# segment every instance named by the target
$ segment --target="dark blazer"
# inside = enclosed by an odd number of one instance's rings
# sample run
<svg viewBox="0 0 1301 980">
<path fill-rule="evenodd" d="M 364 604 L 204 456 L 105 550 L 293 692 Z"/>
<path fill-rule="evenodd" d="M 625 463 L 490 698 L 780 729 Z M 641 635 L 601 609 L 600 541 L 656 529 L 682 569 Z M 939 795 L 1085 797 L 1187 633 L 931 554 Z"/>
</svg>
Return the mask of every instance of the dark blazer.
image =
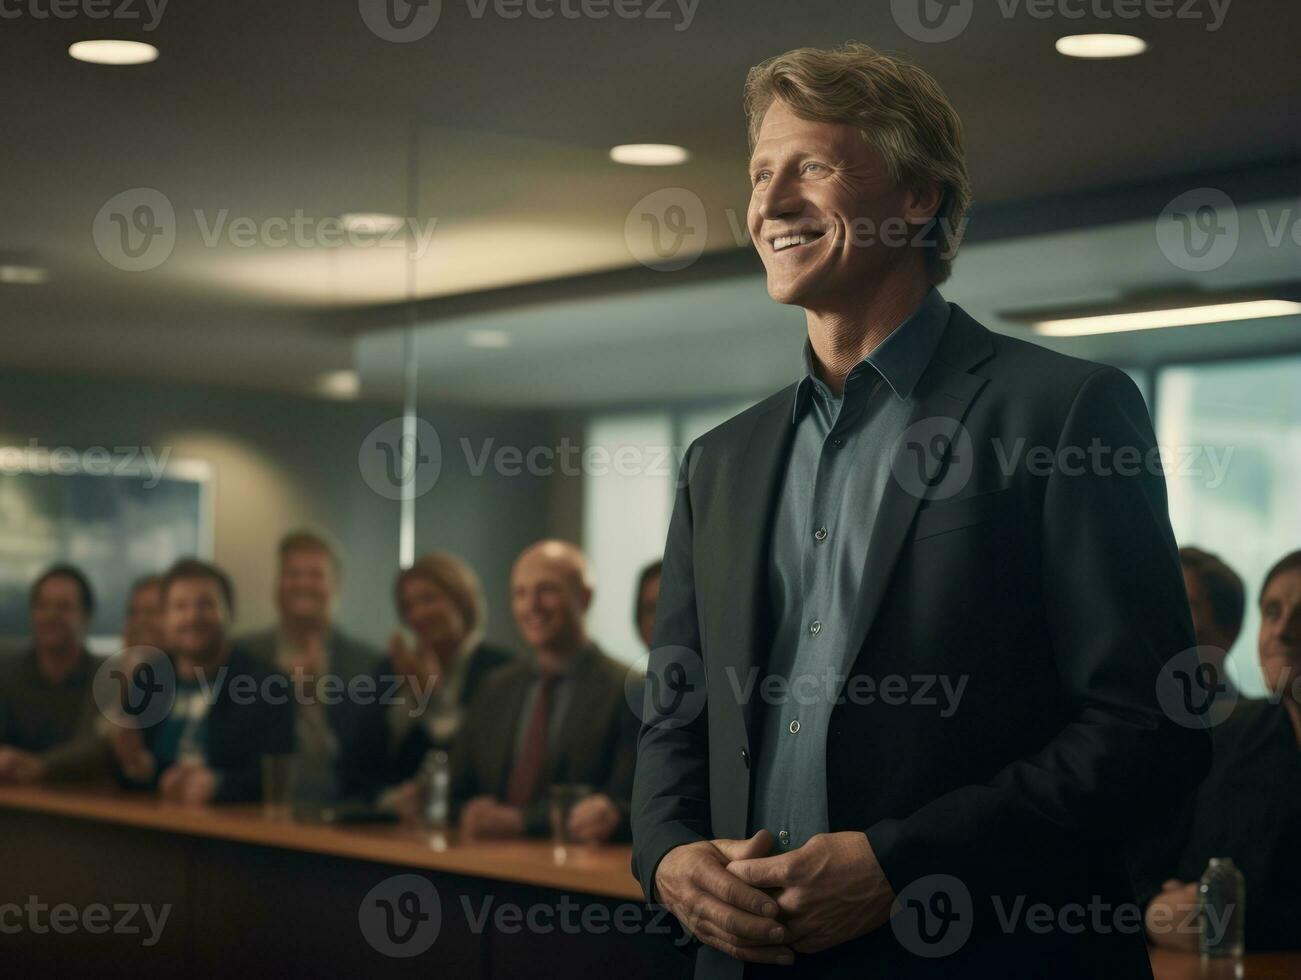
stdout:
<svg viewBox="0 0 1301 980">
<path fill-rule="evenodd" d="M 376 703 L 359 713 L 355 737 L 341 744 L 340 767 L 345 789 L 351 796 L 372 798 L 383 789 L 415 776 L 427 753 L 433 749 L 452 750 L 455 740 L 447 743 L 436 742 L 423 725 L 413 724 L 397 747 L 390 747 L 388 692 L 393 691 L 396 680 L 390 660 L 386 657 L 371 669 L 380 696 Z M 468 707 L 483 681 L 497 670 L 517 660 L 516 654 L 485 642 L 477 647 L 468 664 L 458 701 L 464 707 Z"/>
<path fill-rule="evenodd" d="M 545 836 L 550 828 L 546 786 L 563 783 L 586 784 L 608 795 L 626 816 L 615 838 L 627 839 L 627 819 L 636 749 L 637 720 L 624 693 L 629 670 L 607 656 L 593 643 L 575 655 L 573 685 L 555 746 L 544 761 L 539 797 L 525 808 L 526 833 Z M 451 793 L 454 811 L 475 795 L 488 794 L 504 800 L 514 759 L 517 727 L 528 723 L 523 707 L 537 670 L 531 661 L 520 659 L 486 677 L 470 705 L 468 715 L 451 756 Z"/>
<path fill-rule="evenodd" d="M 264 754 L 293 752 L 295 742 L 293 703 L 286 678 L 281 675 L 276 678 L 285 685 L 263 683 L 274 674 L 257 659 L 238 647 L 233 647 L 222 676 L 213 680 L 215 694 L 206 719 L 206 764 L 220 777 L 214 802 L 240 802 L 255 801 L 261 799 L 261 759 Z M 142 729 L 145 746 L 153 751 L 161 723 Z M 153 789 L 163 772 L 157 770 L 146 784 L 132 783 L 119 773 L 119 778 L 127 785 Z M 260 695 L 264 690 L 272 696 L 266 699 Z M 250 697 L 247 687 L 259 692 Z"/>
<path fill-rule="evenodd" d="M 895 469 L 875 516 L 852 636 L 853 676 L 940 675 L 968 683 L 958 709 L 946 718 L 937 706 L 890 706 L 847 698 L 832 713 L 826 744 L 829 829 L 865 831 L 896 894 L 927 875 L 952 875 L 971 893 L 972 936 L 951 956 L 929 959 L 909 953 L 891 925 L 820 955 L 800 956 L 784 975 L 1150 977 L 1141 930 L 1092 934 L 1007 932 L 991 910 L 1038 903 L 1133 902 L 1119 848 L 1134 822 L 1191 791 L 1208 765 L 1210 741 L 1205 729 L 1180 727 L 1162 712 L 1155 692 L 1165 662 L 1195 643 L 1160 472 L 1106 476 L 1070 457 L 1050 472 L 1005 461 L 1016 449 L 1089 447 L 1091 440 L 1146 452 L 1156 441 L 1142 397 L 1124 373 L 989 332 L 955 305 L 938 349 L 914 392 L 910 431 L 893 458 L 911 468 L 918 447 L 933 453 L 935 419 L 956 430 L 953 452 L 927 459 L 925 484 Z M 649 674 L 661 676 L 675 658 L 702 684 L 705 704 L 679 724 L 646 723 L 640 735 L 633 808 L 634 870 L 650 898 L 657 864 L 668 849 L 700 838 L 747 838 L 760 709 L 736 694 L 734 683 L 765 663 L 773 629 L 766 614 L 766 571 L 774 500 L 788 452 L 794 384 L 695 440 L 686 458 L 668 538 Z M 739 977 L 741 963 L 703 946 L 697 951 L 697 976 Z"/>
<path fill-rule="evenodd" d="M 1167 878 L 1198 882 L 1212 857 L 1231 857 L 1244 876 L 1246 889 L 1245 943 L 1248 951 L 1301 949 L 1301 892 L 1296 883 L 1296 872 L 1301 863 L 1301 754 L 1287 708 L 1276 699 L 1239 699 L 1226 719 L 1213 729 L 1215 756 L 1212 768 L 1185 814 L 1186 835 L 1166 826 L 1165 837 L 1184 844 L 1151 874 L 1153 894 Z M 1148 851 L 1154 853 L 1161 840 Z"/>
<path fill-rule="evenodd" d="M 328 675 L 339 678 L 342 693 L 325 704 L 326 720 L 338 743 L 338 755 L 335 762 L 335 791 L 339 797 L 354 798 L 369 795 L 370 787 L 378 777 L 375 771 L 382 762 L 382 753 L 376 757 L 368 752 L 367 727 L 377 699 L 385 694 L 385 687 L 374 687 L 375 698 L 367 692 L 368 703 L 359 703 L 347 695 L 348 685 L 356 678 L 375 675 L 388 661 L 373 647 L 336 628 L 331 630 L 328 641 L 329 653 Z M 269 669 L 274 669 L 279 643 L 279 632 L 273 628 L 244 637 L 236 642 L 241 648 L 252 654 Z"/>
</svg>

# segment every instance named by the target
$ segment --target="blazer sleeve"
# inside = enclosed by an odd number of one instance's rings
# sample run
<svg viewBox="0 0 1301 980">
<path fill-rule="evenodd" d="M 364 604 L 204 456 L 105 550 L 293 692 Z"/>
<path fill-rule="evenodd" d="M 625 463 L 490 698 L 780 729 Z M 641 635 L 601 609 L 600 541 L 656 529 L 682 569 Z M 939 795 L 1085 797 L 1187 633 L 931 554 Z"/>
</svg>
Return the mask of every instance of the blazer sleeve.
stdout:
<svg viewBox="0 0 1301 980">
<path fill-rule="evenodd" d="M 666 544 L 660 595 L 657 606 L 637 748 L 631 817 L 633 844 L 632 869 L 650 902 L 657 902 L 654 887 L 656 869 L 663 856 L 677 846 L 712 837 L 710 812 L 707 707 L 702 700 L 692 716 L 663 716 L 655 713 L 656 701 L 649 696 L 656 678 L 671 677 L 670 666 L 686 657 L 703 658 L 694 579 L 694 556 L 692 503 L 687 478 L 690 463 L 701 450 L 696 442 L 689 447 L 677 483 L 676 497 Z"/>
<path fill-rule="evenodd" d="M 1147 465 L 1156 441 L 1142 397 L 1127 376 L 1113 368 L 1101 368 L 1083 380 L 1059 434 L 1055 467 L 1043 485 L 1041 570 L 1051 656 L 1072 717 L 1037 753 L 1006 766 L 987 782 L 951 790 L 905 818 L 882 820 L 864 829 L 888 879 L 896 891 L 927 874 L 945 872 L 959 877 L 975 896 L 1051 887 L 1062 856 L 1088 842 L 1120 845 L 1131 829 L 1186 799 L 1208 769 L 1211 745 L 1206 726 L 1186 727 L 1163 712 L 1157 692 L 1172 657 L 1195 658 L 1191 617 L 1167 509 L 1165 486 L 1159 466 Z M 1091 446 L 1107 448 L 1096 465 L 1088 459 Z"/>
</svg>

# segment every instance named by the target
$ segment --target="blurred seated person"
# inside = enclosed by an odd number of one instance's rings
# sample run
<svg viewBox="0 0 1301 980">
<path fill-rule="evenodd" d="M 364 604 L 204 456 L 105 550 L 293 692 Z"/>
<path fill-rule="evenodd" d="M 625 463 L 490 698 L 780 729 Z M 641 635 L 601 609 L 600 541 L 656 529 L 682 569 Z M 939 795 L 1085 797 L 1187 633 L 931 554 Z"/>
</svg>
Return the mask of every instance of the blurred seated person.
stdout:
<svg viewBox="0 0 1301 980">
<path fill-rule="evenodd" d="M 1170 928 L 1168 922 L 1183 923 L 1198 901 L 1198 882 L 1211 857 L 1231 857 L 1245 878 L 1245 944 L 1248 952 L 1301 948 L 1301 733 L 1301 550 L 1281 559 L 1267 574 L 1259 598 L 1261 621 L 1257 648 L 1269 698 L 1239 700 L 1228 718 L 1212 730 L 1216 745 L 1212 768 L 1199 790 L 1190 813 L 1187 840 L 1159 894 L 1147 906 L 1146 919 L 1150 941 L 1160 946 L 1192 952 L 1198 949 L 1197 930 Z"/>
<path fill-rule="evenodd" d="M 294 713 L 288 678 L 271 672 L 262 662 L 232 645 L 228 636 L 234 607 L 233 589 L 227 574 L 215 565 L 195 559 L 181 559 L 168 570 L 161 581 L 163 654 L 143 660 L 123 696 L 133 700 L 133 711 L 118 719 L 110 740 L 119 777 L 126 786 L 156 790 L 164 799 L 187 803 L 257 801 L 261 795 L 261 761 L 264 754 L 294 751 Z M 165 713 L 154 719 L 150 702 L 138 700 L 142 692 L 148 697 L 164 697 Z M 133 718 L 143 727 L 127 727 Z"/>
<path fill-rule="evenodd" d="M 1201 659 L 1215 670 L 1216 697 L 1236 698 L 1237 692 L 1225 669 L 1226 658 L 1238 638 L 1242 625 L 1246 602 L 1244 585 L 1240 577 L 1217 556 L 1194 547 L 1182 547 L 1179 553 L 1193 620 L 1194 629 Z"/>
<path fill-rule="evenodd" d="M 294 685 L 295 731 L 298 756 L 295 795 L 300 801 L 329 802 L 348 794 L 350 778 L 339 770 L 355 753 L 343 746 L 358 737 L 363 707 L 347 692 L 356 690 L 354 679 L 369 676 L 382 659 L 377 650 L 339 630 L 334 621 L 343 573 L 342 560 L 336 547 L 325 536 L 309 530 L 296 530 L 284 536 L 278 546 L 278 568 L 274 599 L 279 619 L 275 627 L 237 639 L 236 646 L 291 679 Z"/>
<path fill-rule="evenodd" d="M 92 684 L 98 663 L 84 645 L 95 602 L 93 592 L 84 574 L 70 565 L 54 565 L 37 578 L 28 595 L 32 634 L 31 649 L 0 664 L 0 783 L 32 783 L 42 779 L 73 778 L 83 774 L 87 766 L 86 754 L 79 750 L 79 743 L 93 734 L 97 713 Z"/>
<path fill-rule="evenodd" d="M 465 562 L 450 553 L 431 552 L 397 575 L 393 588 L 398 618 L 415 639 L 413 644 L 399 631 L 390 638 L 389 657 L 374 670 L 379 695 L 375 708 L 366 713 L 362 734 L 355 744 L 360 757 L 345 764 L 355 787 L 374 790 L 413 779 L 429 750 L 450 751 L 463 724 L 466 709 L 486 676 L 517 659 L 513 653 L 483 641 L 487 607 L 479 578 Z M 404 809 L 414 807 L 419 785 L 410 781 L 398 792 L 411 798 L 401 802 Z"/>
<path fill-rule="evenodd" d="M 158 649 L 162 647 L 161 628 L 161 575 L 151 575 L 139 579 L 133 583 L 129 594 L 123 630 L 122 645 L 124 649 L 144 647 Z"/>
<path fill-rule="evenodd" d="M 566 827 L 579 843 L 629 838 L 629 812 L 638 725 L 624 693 L 627 669 L 603 653 L 587 634 L 584 620 L 593 595 L 582 552 L 572 544 L 548 539 L 529 547 L 517 558 L 511 574 L 512 613 L 531 655 L 492 673 L 472 700 L 464 728 L 451 754 L 451 801 L 462 834 L 468 837 L 512 837 L 550 833 L 549 792 L 554 785 L 587 786 L 592 791 L 573 806 Z"/>
<path fill-rule="evenodd" d="M 652 645 L 652 636 L 660 588 L 660 582 L 663 564 L 662 560 L 656 560 L 645 567 L 640 574 L 637 588 L 634 620 L 639 635 L 645 647 L 649 650 Z"/>
</svg>

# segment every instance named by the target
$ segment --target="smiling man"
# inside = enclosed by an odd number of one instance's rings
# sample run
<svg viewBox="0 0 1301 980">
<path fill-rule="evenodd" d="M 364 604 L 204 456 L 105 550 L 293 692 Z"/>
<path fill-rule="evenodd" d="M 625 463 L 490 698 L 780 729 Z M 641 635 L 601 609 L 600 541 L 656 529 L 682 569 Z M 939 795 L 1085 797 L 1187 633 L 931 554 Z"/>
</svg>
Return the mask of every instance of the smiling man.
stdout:
<svg viewBox="0 0 1301 980">
<path fill-rule="evenodd" d="M 856 44 L 836 50 L 797 49 L 751 69 L 744 92 L 751 146 L 749 227 L 774 299 L 806 310 L 803 370 L 796 382 L 698 439 L 689 450 L 669 532 L 651 657 L 633 803 L 634 869 L 651 900 L 664 903 L 699 942 L 695 975 L 940 976 L 1150 976 L 1136 906 L 1132 930 L 1075 928 L 1074 909 L 1134 904 L 1121 853 L 1133 828 L 1190 792 L 1207 765 L 1209 737 L 1198 721 L 1185 727 L 1163 713 L 1157 695 L 1173 664 L 1192 670 L 1194 639 L 1160 472 L 1119 462 L 1149 459 L 1154 437 L 1142 398 L 1124 373 L 990 332 L 939 293 L 959 244 L 970 195 L 959 118 L 935 81 L 917 67 Z M 1044 905 L 1072 928 L 1041 928 L 1015 911 Z M 939 689 L 963 692 L 953 703 L 926 694 Z"/>
<path fill-rule="evenodd" d="M 451 795 L 462 835 L 481 838 L 544 835 L 551 829 L 550 788 L 567 785 L 578 798 L 567 815 L 566 830 L 571 839 L 589 844 L 627 837 L 628 813 L 635 753 L 636 719 L 625 697 L 626 670 L 604 653 L 588 635 L 585 619 L 593 594 L 583 553 L 568 541 L 544 540 L 527 547 L 517 558 L 511 573 L 511 611 L 530 655 L 497 669 L 480 683 L 451 754 Z"/>
<path fill-rule="evenodd" d="M 151 719 L 144 727 L 115 726 L 110 739 L 119 779 L 125 786 L 155 790 L 163 799 L 190 804 L 255 801 L 261 798 L 261 761 L 264 754 L 288 754 L 294 750 L 294 717 L 288 679 L 281 675 L 273 681 L 261 663 L 229 641 L 234 602 L 233 588 L 227 574 L 215 565 L 195 559 L 181 559 L 161 578 L 162 638 L 175 684 L 159 684 L 153 697 L 164 697 L 165 712 L 154 720 L 147 701 L 138 717 Z"/>
</svg>

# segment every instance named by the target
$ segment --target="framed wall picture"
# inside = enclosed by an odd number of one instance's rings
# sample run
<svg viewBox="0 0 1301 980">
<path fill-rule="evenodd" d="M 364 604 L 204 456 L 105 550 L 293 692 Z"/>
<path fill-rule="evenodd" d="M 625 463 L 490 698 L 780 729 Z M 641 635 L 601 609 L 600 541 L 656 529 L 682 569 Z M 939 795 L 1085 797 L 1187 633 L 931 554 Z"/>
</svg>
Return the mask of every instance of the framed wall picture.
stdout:
<svg viewBox="0 0 1301 980">
<path fill-rule="evenodd" d="M 95 652 L 108 653 L 117 649 L 130 587 L 139 577 L 164 571 L 174 560 L 186 556 L 211 557 L 213 542 L 212 513 L 212 466 L 203 460 L 178 460 L 135 447 L 51 448 L 0 446 L 0 642 L 7 646 L 21 645 L 29 631 L 28 602 L 30 585 L 45 568 L 62 561 L 75 565 L 88 576 L 96 593 L 97 608 L 91 624 L 89 645 Z"/>
</svg>

